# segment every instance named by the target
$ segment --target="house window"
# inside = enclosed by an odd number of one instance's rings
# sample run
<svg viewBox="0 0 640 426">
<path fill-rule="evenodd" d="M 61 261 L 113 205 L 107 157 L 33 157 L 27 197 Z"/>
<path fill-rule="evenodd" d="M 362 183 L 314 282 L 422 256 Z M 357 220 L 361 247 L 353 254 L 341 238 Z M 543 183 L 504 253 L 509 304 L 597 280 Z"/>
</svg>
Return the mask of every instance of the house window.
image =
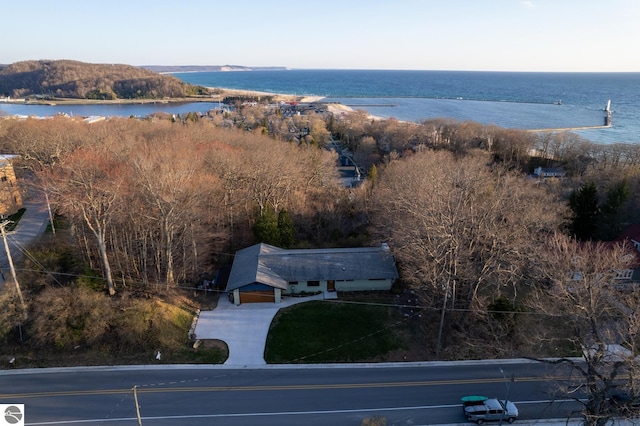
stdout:
<svg viewBox="0 0 640 426">
<path fill-rule="evenodd" d="M 7 181 L 7 177 L 6 176 L 2 176 L 0 179 L 2 182 L 6 182 Z"/>
<path fill-rule="evenodd" d="M 631 279 L 633 274 L 633 270 L 618 270 L 617 272 L 616 270 L 616 275 L 615 279 Z"/>
<path fill-rule="evenodd" d="M 308 281 L 307 284 L 309 287 L 316 287 L 320 285 L 320 282 L 318 281 Z"/>
<path fill-rule="evenodd" d="M 289 285 L 297 285 L 298 283 L 298 281 L 291 281 L 290 280 Z"/>
</svg>

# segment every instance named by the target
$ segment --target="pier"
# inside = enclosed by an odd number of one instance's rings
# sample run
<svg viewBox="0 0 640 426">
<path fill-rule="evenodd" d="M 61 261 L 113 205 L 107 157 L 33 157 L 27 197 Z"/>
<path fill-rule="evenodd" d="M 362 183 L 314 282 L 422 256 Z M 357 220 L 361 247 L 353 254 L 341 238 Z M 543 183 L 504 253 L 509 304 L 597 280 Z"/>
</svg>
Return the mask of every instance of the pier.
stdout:
<svg viewBox="0 0 640 426">
<path fill-rule="evenodd" d="M 603 110 L 606 114 L 604 118 L 604 125 L 586 126 L 575 127 L 555 128 L 533 129 L 528 129 L 524 131 L 529 132 L 552 132 L 573 131 L 609 128 L 613 126 L 613 122 L 611 106 L 611 100 L 608 100 L 607 106 Z"/>
<path fill-rule="evenodd" d="M 528 104 L 557 105 L 563 105 L 562 100 L 553 101 L 539 100 L 532 100 L 502 99 L 463 97 L 430 96 L 390 95 L 392 96 L 335 96 L 343 99 L 356 98 L 379 99 L 391 99 L 395 98 L 402 99 L 422 99 L 445 100 L 475 101 L 480 102 L 496 102 L 505 103 Z M 359 104 L 357 105 L 344 105 L 351 106 L 398 106 L 391 104 L 374 104 L 368 105 Z M 333 97 L 328 95 L 324 97 Z"/>
<path fill-rule="evenodd" d="M 611 128 L 613 124 L 606 124 L 604 125 L 587 126 L 575 127 L 553 128 L 535 129 L 526 129 L 525 132 L 551 132 L 574 131 L 583 130 Z"/>
<path fill-rule="evenodd" d="M 399 105 L 395 104 L 345 104 L 345 106 L 352 107 L 396 107 Z"/>
</svg>

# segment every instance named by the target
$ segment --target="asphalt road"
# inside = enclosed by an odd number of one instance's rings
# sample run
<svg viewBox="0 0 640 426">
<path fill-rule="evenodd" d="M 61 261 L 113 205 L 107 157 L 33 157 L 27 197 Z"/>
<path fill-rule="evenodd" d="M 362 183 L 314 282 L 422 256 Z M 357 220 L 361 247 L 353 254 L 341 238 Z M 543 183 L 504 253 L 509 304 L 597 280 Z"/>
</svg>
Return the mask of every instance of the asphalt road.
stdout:
<svg viewBox="0 0 640 426">
<path fill-rule="evenodd" d="M 7 241 L 13 262 L 16 267 L 21 258 L 27 253 L 26 248 L 29 243 L 44 232 L 48 223 L 49 216 L 44 197 L 39 194 L 35 194 L 23 202 L 23 206 L 26 210 L 14 231 L 7 233 Z M 3 284 L 5 279 L 9 280 L 11 276 L 7 254 L 5 248 L 4 243 L 0 240 L 0 287 Z"/>
<path fill-rule="evenodd" d="M 511 375 L 516 379 L 511 385 L 509 399 L 516 403 L 520 411 L 520 425 L 547 419 L 567 418 L 578 406 L 575 402 L 554 401 L 551 377 L 563 377 L 561 371 L 539 363 L 439 363 L 356 366 L 270 366 L 258 369 L 235 369 L 222 366 L 168 366 L 0 371 L 0 404 L 25 404 L 25 425 L 68 425 L 73 424 L 138 425 L 132 388 L 136 386 L 142 425 L 292 425 L 319 426 L 360 425 L 364 417 L 385 416 L 388 425 L 423 425 L 465 423 L 459 400 L 464 395 L 477 395 L 505 398 Z"/>
</svg>

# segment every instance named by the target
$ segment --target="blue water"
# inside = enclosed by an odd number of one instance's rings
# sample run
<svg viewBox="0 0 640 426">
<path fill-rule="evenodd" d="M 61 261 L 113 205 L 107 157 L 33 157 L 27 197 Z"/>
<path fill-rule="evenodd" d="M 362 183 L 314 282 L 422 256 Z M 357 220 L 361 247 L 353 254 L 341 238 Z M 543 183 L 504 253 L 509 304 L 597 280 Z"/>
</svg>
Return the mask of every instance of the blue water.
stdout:
<svg viewBox="0 0 640 426">
<path fill-rule="evenodd" d="M 334 101 L 349 105 L 356 109 L 364 109 L 376 116 L 416 122 L 432 118 L 453 118 L 459 120 L 468 120 L 510 128 L 529 129 L 598 126 L 604 123 L 604 107 L 611 98 L 614 126 L 610 128 L 576 131 L 581 136 L 594 142 L 605 143 L 640 143 L 640 73 L 560 73 L 429 71 L 351 70 L 289 70 L 283 71 L 190 73 L 174 74 L 184 81 L 205 86 L 326 97 L 325 101 Z"/>
<path fill-rule="evenodd" d="M 9 115 L 24 115 L 45 117 L 63 113 L 73 116 L 87 117 L 92 116 L 103 116 L 144 117 L 157 112 L 164 112 L 174 114 L 186 114 L 190 112 L 206 112 L 219 106 L 217 102 L 181 103 L 158 103 L 136 104 L 116 104 L 76 105 L 44 105 L 22 104 L 6 103 L 0 102 L 0 115 L 4 112 Z"/>
<path fill-rule="evenodd" d="M 520 129 L 596 126 L 604 123 L 604 107 L 611 98 L 614 124 L 613 128 L 575 131 L 581 136 L 594 142 L 605 143 L 640 143 L 640 73 L 537 73 L 361 70 L 282 70 L 276 71 L 179 73 L 174 75 L 186 82 L 206 86 L 302 95 L 324 96 L 326 101 L 334 101 L 349 105 L 356 109 L 365 109 L 373 115 L 411 121 L 419 121 L 432 118 L 451 118 Z M 139 105 L 45 106 L 0 104 L 0 113 L 34 115 L 51 115 L 62 112 L 78 115 L 97 115 L 144 116 L 156 111 L 179 113 L 194 111 L 205 112 L 218 104 L 153 104 Z"/>
</svg>

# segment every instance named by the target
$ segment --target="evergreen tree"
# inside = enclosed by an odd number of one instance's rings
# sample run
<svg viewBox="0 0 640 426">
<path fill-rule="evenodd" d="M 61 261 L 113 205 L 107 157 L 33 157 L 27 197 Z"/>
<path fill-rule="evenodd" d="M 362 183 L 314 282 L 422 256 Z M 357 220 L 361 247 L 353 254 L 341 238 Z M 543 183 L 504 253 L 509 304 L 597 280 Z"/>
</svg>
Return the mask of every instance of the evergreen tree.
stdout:
<svg viewBox="0 0 640 426">
<path fill-rule="evenodd" d="M 294 224 L 288 213 L 286 209 L 282 209 L 278 215 L 278 220 L 277 224 L 279 232 L 281 245 L 285 248 L 289 248 L 293 246 L 296 240 Z"/>
<path fill-rule="evenodd" d="M 626 180 L 622 180 L 609 189 L 606 202 L 601 206 L 601 218 L 598 231 L 598 237 L 602 240 L 614 240 L 622 231 L 624 226 L 621 209 L 628 200 L 630 196 L 630 188 Z"/>
<path fill-rule="evenodd" d="M 591 239 L 596 231 L 598 220 L 600 213 L 597 188 L 593 182 L 584 184 L 578 189 L 572 192 L 569 198 L 569 203 L 570 207 L 573 212 L 573 216 L 571 226 L 571 232 L 573 236 L 579 240 L 584 241 Z"/>
<path fill-rule="evenodd" d="M 608 191 L 607 196 L 607 200 L 602 209 L 603 213 L 608 214 L 616 214 L 619 210 L 622 205 L 629 199 L 630 193 L 630 189 L 628 184 L 625 179 L 616 184 Z"/>
<path fill-rule="evenodd" d="M 280 238 L 280 232 L 278 226 L 278 220 L 272 209 L 265 209 L 254 225 L 253 230 L 255 238 L 260 242 L 276 246 L 280 246 L 281 243 Z"/>
</svg>

